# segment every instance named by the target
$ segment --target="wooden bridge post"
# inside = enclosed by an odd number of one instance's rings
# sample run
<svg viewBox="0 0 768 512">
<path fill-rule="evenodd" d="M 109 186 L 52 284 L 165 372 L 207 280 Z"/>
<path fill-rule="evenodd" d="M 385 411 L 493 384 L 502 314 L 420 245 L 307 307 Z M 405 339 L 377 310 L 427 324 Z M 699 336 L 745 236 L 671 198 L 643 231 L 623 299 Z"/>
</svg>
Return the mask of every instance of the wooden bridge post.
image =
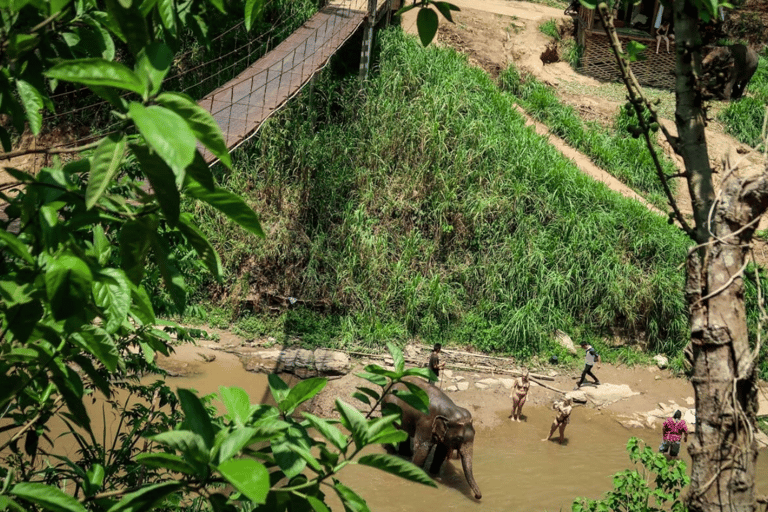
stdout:
<svg viewBox="0 0 768 512">
<path fill-rule="evenodd" d="M 373 44 L 374 28 L 376 21 L 377 0 L 369 0 L 368 5 L 368 12 L 364 27 L 364 31 L 360 62 L 359 79 L 363 80 L 367 78 L 369 69 Z"/>
</svg>

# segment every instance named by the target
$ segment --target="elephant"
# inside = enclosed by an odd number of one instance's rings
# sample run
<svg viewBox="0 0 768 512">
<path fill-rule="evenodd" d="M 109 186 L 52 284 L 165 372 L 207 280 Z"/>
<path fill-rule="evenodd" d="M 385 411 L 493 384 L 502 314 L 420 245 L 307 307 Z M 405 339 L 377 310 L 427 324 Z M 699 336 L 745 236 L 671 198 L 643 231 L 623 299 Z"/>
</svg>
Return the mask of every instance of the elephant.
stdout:
<svg viewBox="0 0 768 512">
<path fill-rule="evenodd" d="M 398 406 L 402 413 L 399 428 L 407 432 L 413 443 L 413 463 L 420 467 L 424 464 L 432 445 L 436 446 L 430 470 L 432 474 L 438 473 L 443 463 L 450 458 L 454 450 L 458 452 L 466 479 L 476 499 L 481 499 L 482 495 L 473 475 L 473 447 L 475 432 L 470 411 L 458 406 L 438 388 L 422 379 L 413 377 L 405 379 L 426 392 L 429 398 L 429 415 L 424 414 L 401 400 L 393 393 L 389 393 L 383 398 L 384 403 Z M 404 455 L 408 453 L 408 439 L 400 444 L 400 453 Z M 398 382 L 392 390 L 408 390 L 404 384 Z"/>
<path fill-rule="evenodd" d="M 758 64 L 758 55 L 754 50 L 742 44 L 717 47 L 708 53 L 702 62 L 704 93 L 705 99 L 716 97 L 723 100 L 738 99 L 743 95 L 750 80 L 756 71 Z"/>
</svg>

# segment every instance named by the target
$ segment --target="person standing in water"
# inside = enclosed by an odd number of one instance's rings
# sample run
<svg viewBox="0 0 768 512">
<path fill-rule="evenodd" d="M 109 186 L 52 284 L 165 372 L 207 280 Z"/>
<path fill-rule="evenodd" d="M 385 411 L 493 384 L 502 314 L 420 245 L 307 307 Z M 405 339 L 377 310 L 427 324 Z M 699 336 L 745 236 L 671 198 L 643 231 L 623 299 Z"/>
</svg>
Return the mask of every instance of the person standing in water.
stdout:
<svg viewBox="0 0 768 512">
<path fill-rule="evenodd" d="M 569 422 L 570 415 L 572 411 L 571 398 L 565 398 L 562 402 L 558 401 L 554 403 L 553 408 L 557 411 L 557 415 L 551 427 L 548 437 L 541 441 L 549 441 L 556 430 L 559 429 L 559 444 L 562 444 L 564 440 L 564 432 L 565 428 Z"/>
<path fill-rule="evenodd" d="M 659 448 L 659 453 L 666 453 L 668 450 L 670 457 L 674 458 L 678 455 L 683 437 L 685 442 L 687 442 L 688 436 L 688 431 L 686 422 L 681 419 L 682 414 L 680 410 L 677 410 L 672 417 L 666 419 L 662 428 L 662 442 Z"/>
<path fill-rule="evenodd" d="M 509 417 L 514 421 L 521 421 L 520 419 L 522 408 L 526 400 L 530 385 L 528 369 L 525 369 L 520 377 L 515 379 L 511 395 L 510 396 L 513 400 L 513 407 Z"/>
</svg>

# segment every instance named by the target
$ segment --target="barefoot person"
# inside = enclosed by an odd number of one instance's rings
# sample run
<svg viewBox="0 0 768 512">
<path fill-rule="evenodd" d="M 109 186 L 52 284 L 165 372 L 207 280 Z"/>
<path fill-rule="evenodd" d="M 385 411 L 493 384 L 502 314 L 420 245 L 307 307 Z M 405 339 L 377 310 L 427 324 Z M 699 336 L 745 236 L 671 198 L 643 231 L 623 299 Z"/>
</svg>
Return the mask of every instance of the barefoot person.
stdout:
<svg viewBox="0 0 768 512">
<path fill-rule="evenodd" d="M 569 422 L 569 418 L 572 410 L 571 399 L 566 397 L 562 402 L 558 401 L 554 403 L 553 408 L 557 411 L 557 415 L 551 427 L 548 437 L 541 441 L 549 441 L 556 429 L 559 429 L 559 444 L 562 444 L 564 439 L 564 431 L 566 426 Z"/>
<path fill-rule="evenodd" d="M 526 368 L 520 377 L 515 379 L 513 388 L 510 396 L 513 400 L 513 407 L 509 418 L 512 418 L 512 421 L 521 421 L 520 418 L 522 409 L 527 397 L 530 386 L 529 376 L 529 372 Z"/>
<path fill-rule="evenodd" d="M 585 342 L 581 342 L 581 347 L 586 350 L 585 357 L 585 366 L 579 381 L 574 389 L 579 389 L 584 382 L 588 374 L 594 381 L 595 386 L 600 384 L 600 383 L 598 378 L 592 373 L 592 369 L 595 363 L 600 363 L 600 357 L 592 346 Z"/>
<path fill-rule="evenodd" d="M 669 451 L 670 457 L 677 457 L 680 449 L 682 438 L 687 443 L 688 435 L 687 423 L 681 419 L 682 414 L 680 410 L 677 410 L 672 417 L 666 419 L 662 428 L 662 442 L 659 448 L 660 454 Z"/>
</svg>

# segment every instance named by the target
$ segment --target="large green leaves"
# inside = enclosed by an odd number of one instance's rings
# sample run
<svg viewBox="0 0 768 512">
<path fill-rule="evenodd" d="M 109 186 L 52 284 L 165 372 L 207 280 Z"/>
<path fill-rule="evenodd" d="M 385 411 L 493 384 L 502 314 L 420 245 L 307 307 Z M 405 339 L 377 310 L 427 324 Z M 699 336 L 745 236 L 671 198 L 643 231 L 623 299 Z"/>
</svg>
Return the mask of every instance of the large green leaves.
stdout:
<svg viewBox="0 0 768 512">
<path fill-rule="evenodd" d="M 257 214 L 238 196 L 220 188 L 209 190 L 194 180 L 188 179 L 184 190 L 185 194 L 205 202 L 223 213 L 229 218 L 247 230 L 256 235 L 263 237 L 264 235 Z"/>
<path fill-rule="evenodd" d="M 90 295 L 91 284 L 93 280 L 92 272 L 86 263 L 80 258 L 71 253 L 65 253 L 60 256 L 51 260 L 45 274 L 45 285 L 47 296 L 50 302 L 52 312 L 56 320 L 65 319 L 81 310 L 83 304 L 87 302 Z"/>
<path fill-rule="evenodd" d="M 172 481 L 144 487 L 135 492 L 126 495 L 116 504 L 110 508 L 108 512 L 139 512 L 153 509 L 154 505 L 161 501 L 170 494 L 179 490 L 183 487 L 183 483 Z"/>
<path fill-rule="evenodd" d="M 124 272 L 115 268 L 106 268 L 99 271 L 96 276 L 96 280 L 93 285 L 93 293 L 97 305 L 105 311 L 105 331 L 110 334 L 116 332 L 126 319 L 129 310 L 131 306 L 131 296 L 130 283 Z"/>
<path fill-rule="evenodd" d="M 360 464 L 376 468 L 403 478 L 409 480 L 433 487 L 437 487 L 432 478 L 428 475 L 420 468 L 409 462 L 399 457 L 385 454 L 369 454 L 361 457 L 357 462 Z"/>
<path fill-rule="evenodd" d="M 154 42 L 142 49 L 138 56 L 135 68 L 137 75 L 144 81 L 145 89 L 145 97 L 156 95 L 160 89 L 163 81 L 170 68 L 173 58 L 173 54 L 169 47 L 163 43 L 159 42 Z M 163 0 L 160 5 L 172 4 L 172 0 Z"/>
<path fill-rule="evenodd" d="M 136 102 L 131 102 L 128 108 L 128 113 L 147 143 L 165 162 L 174 172 L 177 178 L 177 186 L 183 182 L 184 170 L 193 160 L 196 150 L 196 137 L 184 119 L 173 111 L 161 106 L 152 106 L 148 107 Z"/>
<path fill-rule="evenodd" d="M 162 93 L 157 98 L 158 103 L 177 114 L 184 119 L 198 140 L 206 147 L 227 167 L 231 169 L 231 157 L 220 128 L 210 113 L 195 103 L 189 96 L 178 93 Z"/>
<path fill-rule="evenodd" d="M 87 86 L 114 87 L 144 95 L 144 84 L 138 75 L 122 64 L 99 58 L 87 58 L 60 62 L 45 73 L 47 77 L 60 80 L 83 84 Z"/>
<path fill-rule="evenodd" d="M 23 80 L 17 80 L 16 84 L 19 96 L 24 106 L 30 129 L 34 135 L 38 134 L 42 126 L 42 110 L 44 105 L 43 98 L 40 92 L 31 84 Z"/>
<path fill-rule="evenodd" d="M 100 142 L 91 159 L 91 168 L 88 185 L 86 189 L 86 207 L 89 209 L 94 206 L 107 188 L 119 169 L 122 162 L 126 147 L 126 137 L 121 133 L 115 133 L 106 137 Z"/>
<path fill-rule="evenodd" d="M 24 499 L 41 507 L 46 510 L 57 512 L 86 512 L 86 509 L 74 498 L 55 487 L 37 483 L 22 482 L 15 485 L 9 491 L 10 494 Z"/>
<path fill-rule="evenodd" d="M 265 503 L 267 494 L 270 488 L 269 475 L 267 470 L 263 465 L 252 459 L 231 459 L 217 466 L 219 471 L 235 488 L 257 504 Z"/>
</svg>

